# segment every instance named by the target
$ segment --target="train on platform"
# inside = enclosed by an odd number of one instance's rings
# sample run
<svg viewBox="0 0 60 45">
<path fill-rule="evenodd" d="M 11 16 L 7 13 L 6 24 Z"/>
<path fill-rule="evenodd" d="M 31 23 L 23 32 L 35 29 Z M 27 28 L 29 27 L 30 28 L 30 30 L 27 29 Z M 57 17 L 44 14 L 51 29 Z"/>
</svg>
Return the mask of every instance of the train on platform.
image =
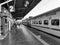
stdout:
<svg viewBox="0 0 60 45">
<path fill-rule="evenodd" d="M 12 24 L 13 26 L 13 21 L 11 13 L 5 8 L 3 6 L 0 13 L 0 40 L 2 40 L 6 38 L 8 34 L 11 29 Z"/>
<path fill-rule="evenodd" d="M 29 20 L 29 22 L 31 26 L 32 27 L 37 29 L 45 33 L 52 35 L 52 36 L 60 38 L 60 7 L 58 8 L 57 8 L 48 12 L 45 13 L 37 16 L 34 18 Z"/>
<path fill-rule="evenodd" d="M 27 21 L 22 21 L 22 24 L 27 26 L 30 27 L 31 27 L 31 22 Z"/>
</svg>

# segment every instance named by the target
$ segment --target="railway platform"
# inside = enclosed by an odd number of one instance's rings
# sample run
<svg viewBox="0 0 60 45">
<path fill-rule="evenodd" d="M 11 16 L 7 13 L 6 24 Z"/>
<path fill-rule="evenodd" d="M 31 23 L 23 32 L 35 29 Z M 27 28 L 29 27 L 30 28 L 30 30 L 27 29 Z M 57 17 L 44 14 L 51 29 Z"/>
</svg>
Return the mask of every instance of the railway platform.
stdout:
<svg viewBox="0 0 60 45">
<path fill-rule="evenodd" d="M 50 38 L 45 36 L 46 35 L 41 34 L 39 35 L 36 30 L 37 29 L 33 29 L 23 25 L 19 25 L 21 26 L 13 27 L 13 28 L 9 33 L 5 39 L 1 40 L 0 41 L 0 45 L 60 45 L 60 43 L 59 43 L 54 40 Z M 34 30 L 35 30 L 35 31 L 34 32 Z M 48 40 L 49 40 L 49 41 L 48 42 Z M 52 40 L 53 40 L 53 41 L 52 42 Z"/>
</svg>

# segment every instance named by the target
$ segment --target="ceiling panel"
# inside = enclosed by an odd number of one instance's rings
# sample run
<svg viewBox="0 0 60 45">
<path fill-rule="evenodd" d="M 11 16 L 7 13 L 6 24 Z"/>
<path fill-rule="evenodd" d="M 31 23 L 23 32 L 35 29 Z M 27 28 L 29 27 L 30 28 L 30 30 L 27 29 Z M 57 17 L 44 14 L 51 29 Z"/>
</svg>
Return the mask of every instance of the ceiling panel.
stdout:
<svg viewBox="0 0 60 45">
<path fill-rule="evenodd" d="M 9 6 L 13 6 L 15 8 L 15 12 L 11 12 L 14 18 L 19 17 L 23 17 L 32 9 L 34 9 L 32 8 L 36 6 L 36 4 L 37 4 L 42 0 L 14 0 L 9 3 L 4 5 L 5 7 L 9 9 Z M 23 6 L 26 4 L 27 4 L 27 7 Z M 27 3 L 25 2 L 28 1 Z"/>
</svg>

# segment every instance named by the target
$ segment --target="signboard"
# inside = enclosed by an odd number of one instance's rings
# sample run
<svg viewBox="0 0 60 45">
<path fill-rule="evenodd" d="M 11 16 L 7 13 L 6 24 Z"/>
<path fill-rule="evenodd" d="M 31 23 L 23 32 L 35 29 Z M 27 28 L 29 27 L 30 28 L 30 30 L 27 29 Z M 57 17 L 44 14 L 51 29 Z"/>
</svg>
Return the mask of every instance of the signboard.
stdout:
<svg viewBox="0 0 60 45">
<path fill-rule="evenodd" d="M 15 0 L 12 0 L 12 1 L 8 3 L 10 12 L 15 12 Z"/>
<path fill-rule="evenodd" d="M 14 6 L 9 6 L 10 13 L 11 12 L 15 12 L 15 10 Z"/>
</svg>

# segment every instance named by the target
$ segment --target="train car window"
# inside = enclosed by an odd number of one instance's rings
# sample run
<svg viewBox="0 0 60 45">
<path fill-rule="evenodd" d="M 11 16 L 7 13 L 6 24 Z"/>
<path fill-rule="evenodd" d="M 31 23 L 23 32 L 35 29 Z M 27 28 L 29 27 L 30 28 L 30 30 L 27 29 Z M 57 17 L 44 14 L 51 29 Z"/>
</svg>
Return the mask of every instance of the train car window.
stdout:
<svg viewBox="0 0 60 45">
<path fill-rule="evenodd" d="M 36 24 L 38 24 L 38 21 L 36 21 Z"/>
<path fill-rule="evenodd" d="M 59 24 L 59 19 L 52 19 L 51 22 L 52 25 L 58 26 Z"/>
<path fill-rule="evenodd" d="M 42 21 L 40 19 L 39 24 L 42 24 Z"/>
<path fill-rule="evenodd" d="M 38 22 L 35 23 L 38 24 Z"/>
<path fill-rule="evenodd" d="M 35 24 L 35 21 L 33 21 L 33 24 Z"/>
<path fill-rule="evenodd" d="M 33 24 L 38 24 L 38 22 L 37 21 L 33 21 Z"/>
<path fill-rule="evenodd" d="M 48 25 L 48 20 L 44 20 L 44 24 L 47 25 Z"/>
</svg>

